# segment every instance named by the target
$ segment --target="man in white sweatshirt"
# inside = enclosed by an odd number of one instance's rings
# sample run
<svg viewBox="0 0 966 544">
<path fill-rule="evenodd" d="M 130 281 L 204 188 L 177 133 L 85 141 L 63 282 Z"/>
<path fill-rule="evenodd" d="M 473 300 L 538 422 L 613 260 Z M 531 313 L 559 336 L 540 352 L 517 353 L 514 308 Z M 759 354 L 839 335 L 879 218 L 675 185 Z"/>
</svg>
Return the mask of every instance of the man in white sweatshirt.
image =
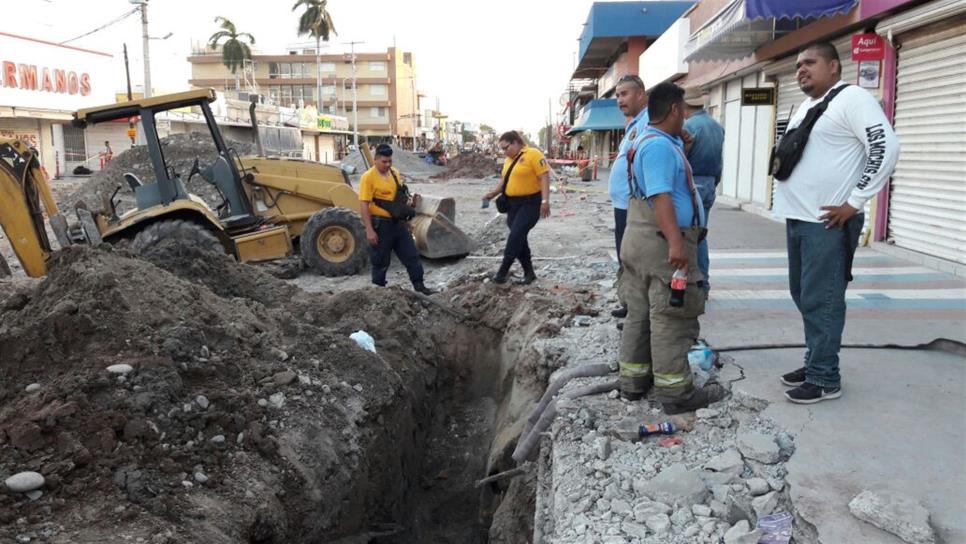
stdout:
<svg viewBox="0 0 966 544">
<path fill-rule="evenodd" d="M 830 43 L 821 42 L 805 47 L 797 57 L 797 78 L 800 88 L 808 96 L 789 123 L 789 130 L 800 126 L 810 108 L 821 103 L 830 92 L 837 92 L 813 127 L 800 160 L 786 180 L 775 182 L 774 213 L 786 220 L 789 282 L 792 297 L 803 318 L 806 346 L 804 367 L 783 375 L 780 382 L 793 388 L 784 393 L 791 402 L 809 404 L 841 397 L 839 353 L 846 312 L 845 291 L 851 276 L 852 261 L 864 220 L 863 206 L 884 187 L 894 170 L 899 154 L 899 143 L 889 122 L 875 98 L 865 90 L 853 85 L 841 89 L 841 64 L 835 48 Z"/>
</svg>

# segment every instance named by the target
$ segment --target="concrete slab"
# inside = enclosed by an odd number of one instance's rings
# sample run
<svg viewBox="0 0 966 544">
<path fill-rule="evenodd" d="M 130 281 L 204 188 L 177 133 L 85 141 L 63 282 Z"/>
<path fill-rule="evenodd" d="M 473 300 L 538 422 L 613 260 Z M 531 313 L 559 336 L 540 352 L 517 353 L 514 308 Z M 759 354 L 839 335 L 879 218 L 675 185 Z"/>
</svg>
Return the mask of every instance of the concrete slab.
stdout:
<svg viewBox="0 0 966 544">
<path fill-rule="evenodd" d="M 843 398 L 810 406 L 794 405 L 785 399 L 777 376 L 800 365 L 800 350 L 733 353 L 737 363 L 745 369 L 746 379 L 735 386 L 772 403 L 764 413 L 794 434 L 797 451 L 786 465 L 792 498 L 799 513 L 815 526 L 823 543 L 866 542 L 901 544 L 899 539 L 851 516 L 847 503 L 864 489 L 897 491 L 916 498 L 931 512 L 933 525 L 944 542 L 966 542 L 966 401 L 966 358 L 938 352 L 912 352 L 885 350 L 846 350 L 843 354 Z"/>
</svg>

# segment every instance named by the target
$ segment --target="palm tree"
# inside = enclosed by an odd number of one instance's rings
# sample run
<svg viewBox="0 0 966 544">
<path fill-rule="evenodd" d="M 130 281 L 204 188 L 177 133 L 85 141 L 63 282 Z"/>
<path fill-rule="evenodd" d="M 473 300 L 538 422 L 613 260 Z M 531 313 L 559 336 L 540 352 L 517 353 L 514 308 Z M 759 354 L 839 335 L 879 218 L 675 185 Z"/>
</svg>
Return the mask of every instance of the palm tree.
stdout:
<svg viewBox="0 0 966 544">
<path fill-rule="evenodd" d="M 212 47 L 218 48 L 220 41 L 224 38 L 228 38 L 221 44 L 223 59 L 223 64 L 230 70 L 232 74 L 236 74 L 237 67 L 244 67 L 245 60 L 251 60 L 252 54 L 249 45 L 255 45 L 255 39 L 250 33 L 239 33 L 236 28 L 233 22 L 223 17 L 216 17 L 215 22 L 220 24 L 221 30 L 210 36 L 208 44 Z M 244 43 L 241 38 L 246 38 L 249 43 Z"/>
<path fill-rule="evenodd" d="M 300 6 L 304 6 L 305 10 L 300 17 L 298 25 L 298 36 L 309 35 L 315 38 L 316 44 L 317 88 L 316 102 L 318 111 L 321 111 L 322 101 L 321 67 L 320 60 L 320 42 L 329 40 L 330 33 L 337 35 L 332 18 L 326 8 L 328 0 L 297 0 L 291 11 L 296 11 Z"/>
</svg>

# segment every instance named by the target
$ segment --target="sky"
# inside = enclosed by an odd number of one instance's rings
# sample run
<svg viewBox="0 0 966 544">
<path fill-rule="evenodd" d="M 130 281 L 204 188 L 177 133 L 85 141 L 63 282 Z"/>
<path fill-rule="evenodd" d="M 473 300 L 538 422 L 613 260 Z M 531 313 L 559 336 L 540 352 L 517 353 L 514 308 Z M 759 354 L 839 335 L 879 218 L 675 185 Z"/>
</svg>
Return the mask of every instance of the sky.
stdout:
<svg viewBox="0 0 966 544">
<path fill-rule="evenodd" d="M 438 96 L 441 111 L 454 120 L 487 124 L 500 131 L 520 128 L 534 135 L 546 122 L 551 105 L 555 113 L 561 111 L 560 98 L 573 71 L 579 37 L 593 0 L 490 0 L 486 2 L 450 0 L 328 0 L 338 35 L 331 37 L 327 51 L 335 53 L 347 48 L 341 42 L 363 41 L 358 50 L 383 50 L 393 45 L 415 54 L 418 88 L 429 97 L 422 100 L 424 109 L 433 107 Z M 149 0 L 149 34 L 158 38 L 172 32 L 170 39 L 150 41 L 152 85 L 157 91 L 174 92 L 187 89 L 191 69 L 186 60 L 193 44 L 202 44 L 218 29 L 213 18 L 221 15 L 233 21 L 239 31 L 255 35 L 257 53 L 283 53 L 289 45 L 308 41 L 296 35 L 298 13 L 291 11 L 296 0 Z M 26 0 L 15 28 L 11 28 L 9 17 L 0 26 L 1 31 L 57 42 L 67 41 L 117 18 L 135 7 L 127 0 Z M 87 37 L 71 41 L 71 45 L 114 54 L 118 91 L 124 90 L 123 43 L 128 45 L 133 85 L 142 85 L 143 73 L 140 17 L 138 13 Z"/>
</svg>

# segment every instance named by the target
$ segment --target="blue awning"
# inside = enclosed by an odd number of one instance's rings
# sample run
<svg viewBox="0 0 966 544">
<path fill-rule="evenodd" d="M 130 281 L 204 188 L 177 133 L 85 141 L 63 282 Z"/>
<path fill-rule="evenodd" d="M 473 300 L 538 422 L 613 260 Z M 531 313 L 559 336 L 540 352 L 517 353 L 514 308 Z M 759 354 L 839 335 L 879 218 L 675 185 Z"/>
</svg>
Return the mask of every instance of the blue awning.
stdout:
<svg viewBox="0 0 966 544">
<path fill-rule="evenodd" d="M 691 35 L 685 47 L 685 62 L 741 59 L 750 55 L 761 46 L 803 26 L 816 18 L 833 16 L 840 13 L 847 13 L 858 4 L 858 0 L 734 0 Z"/>
<path fill-rule="evenodd" d="M 600 99 L 593 100 L 586 105 L 572 128 L 567 133 L 568 136 L 585 131 L 605 131 L 621 129 L 625 128 L 625 117 L 618 107 L 616 99 Z"/>
<path fill-rule="evenodd" d="M 857 4 L 857 0 L 746 0 L 746 14 L 749 19 L 766 18 L 779 19 L 784 18 L 788 19 L 799 18 L 817 18 L 831 16 L 841 13 L 847 13 Z"/>
</svg>

